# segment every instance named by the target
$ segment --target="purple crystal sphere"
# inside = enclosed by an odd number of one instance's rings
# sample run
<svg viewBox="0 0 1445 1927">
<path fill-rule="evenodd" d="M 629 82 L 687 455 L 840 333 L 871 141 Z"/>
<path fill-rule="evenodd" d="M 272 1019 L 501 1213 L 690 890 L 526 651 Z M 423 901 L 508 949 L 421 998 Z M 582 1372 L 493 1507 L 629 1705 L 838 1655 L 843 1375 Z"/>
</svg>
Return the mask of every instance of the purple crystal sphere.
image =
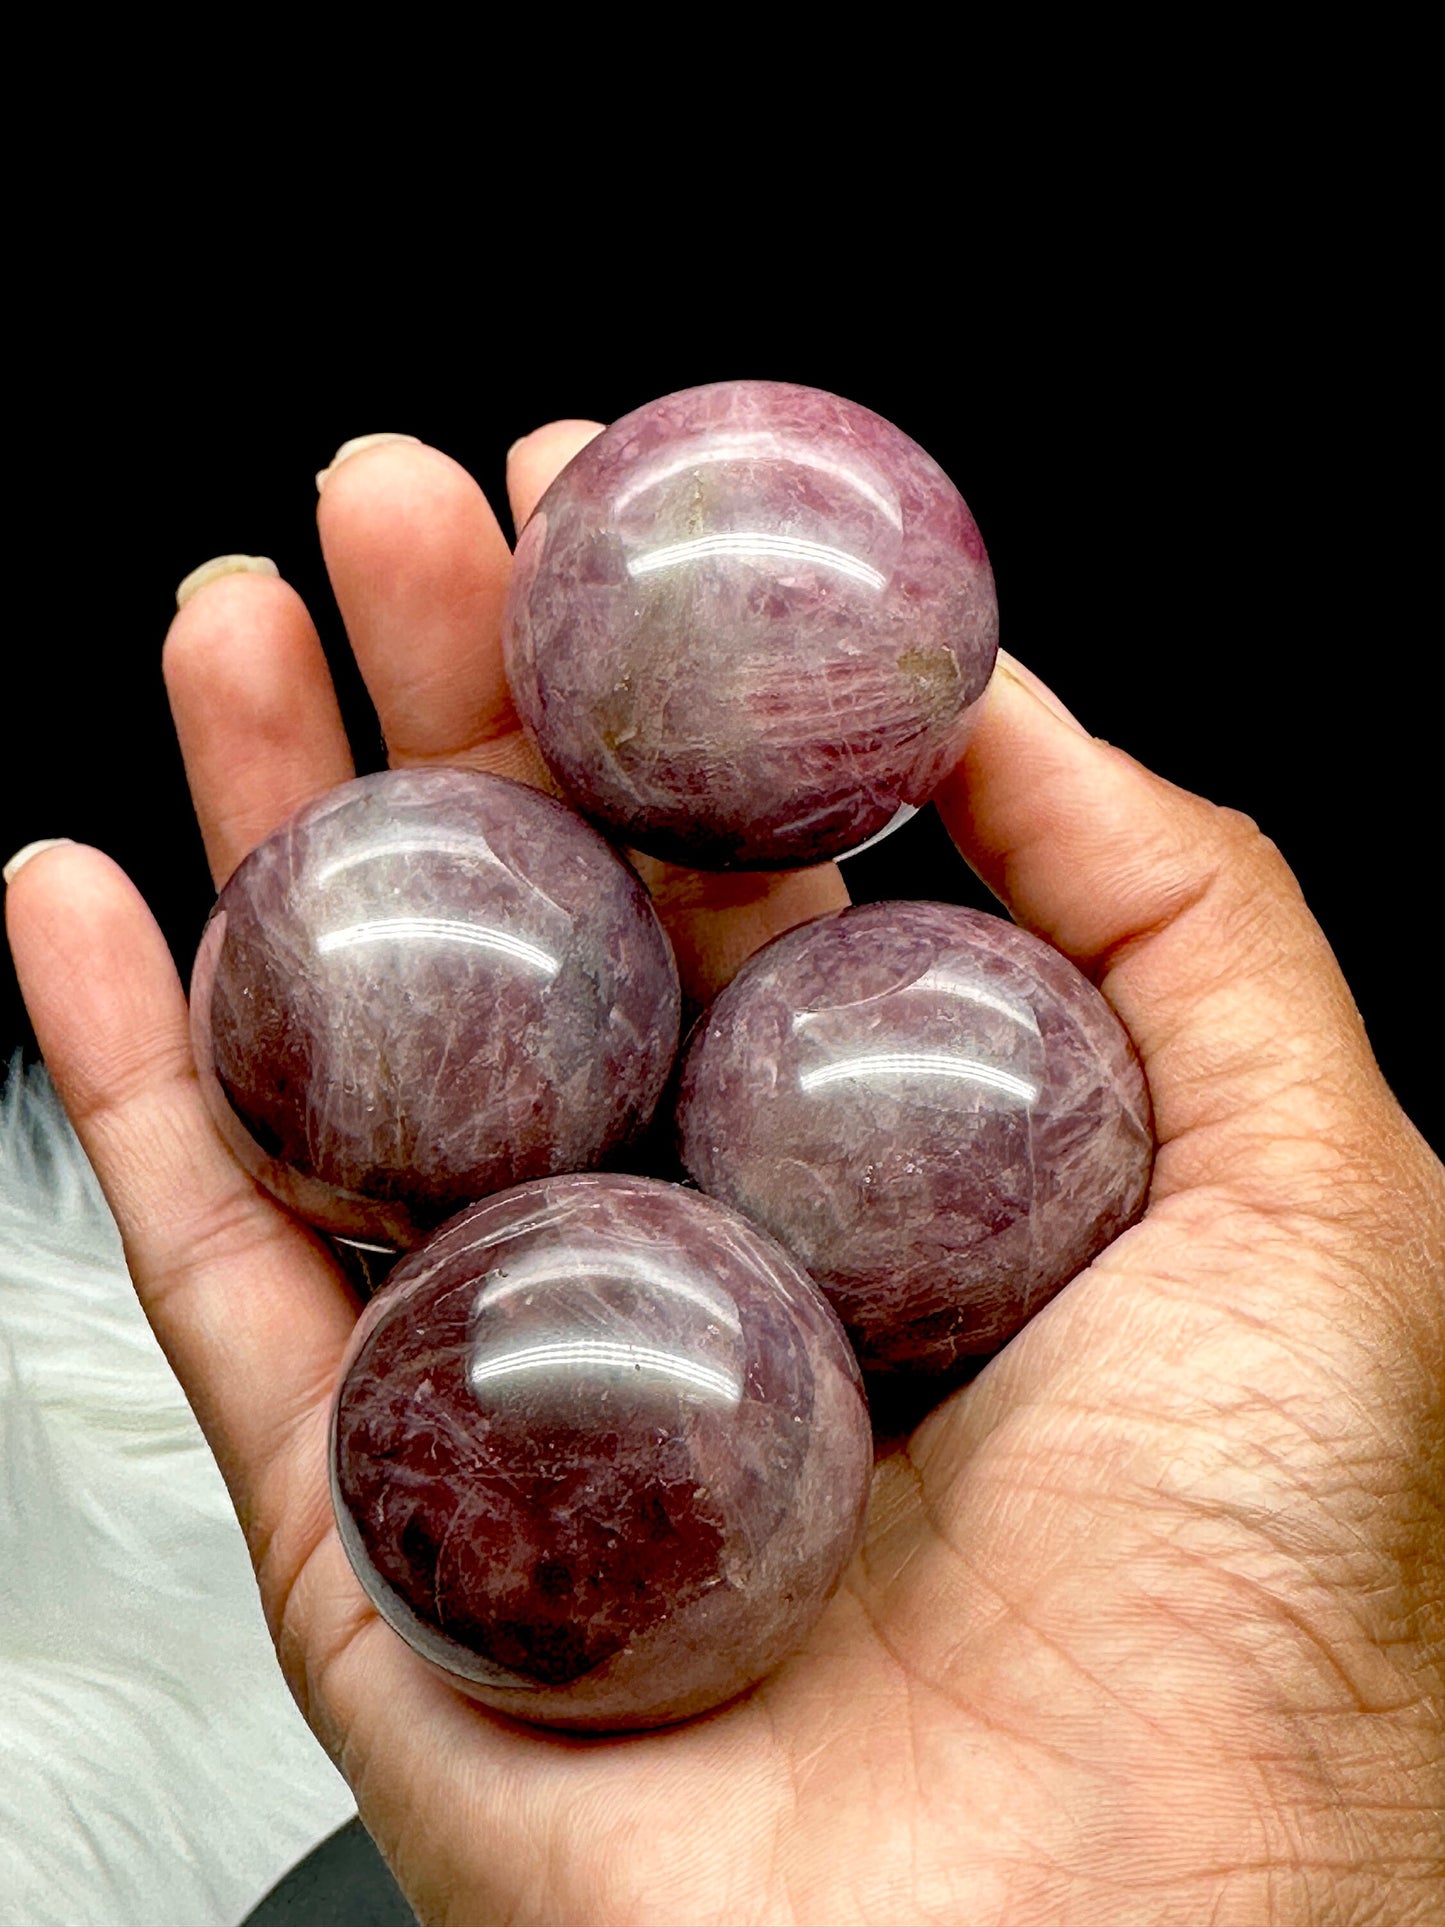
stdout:
<svg viewBox="0 0 1445 1927">
<path fill-rule="evenodd" d="M 650 1120 L 675 1058 L 681 1002 L 673 954 L 642 884 L 593 829 L 555 800 L 517 783 L 459 769 L 379 773 L 344 785 L 307 806 L 246 857 L 221 892 L 201 944 L 192 979 L 192 1036 L 198 1067 L 216 1119 L 247 1170 L 288 1206 L 325 1231 L 393 1246 L 408 1247 L 466 1203 L 526 1178 L 593 1167 L 630 1145 Z"/>
<path fill-rule="evenodd" d="M 598 1173 L 531 1182 L 471 1207 L 403 1261 L 360 1320 L 342 1374 L 333 1417 L 333 1500 L 347 1555 L 378 1612 L 425 1658 L 490 1706 L 540 1724 L 609 1730 L 664 1724 L 719 1704 L 756 1681 L 798 1645 L 835 1588 L 860 1534 L 872 1460 L 870 1427 L 856 1363 L 828 1303 L 779 1247 L 727 1207 L 674 1184 Z"/>
<path fill-rule="evenodd" d="M 849 909 L 790 931 L 754 955 L 699 1022 L 684 1056 L 677 1113 L 681 1159 L 697 1183 L 771 1231 L 828 1294 L 869 1370 L 938 1372 L 997 1348 L 1143 1211 L 1153 1159 L 1152 1119 L 1144 1075 L 1126 1031 L 1097 990 L 1055 949 L 998 917 L 931 902 L 890 902 Z"/>
<path fill-rule="evenodd" d="M 863 407 L 819 390 L 773 382 L 727 381 L 666 396 L 623 418 L 580 451 L 543 498 L 519 540 L 504 633 L 513 698 L 549 766 L 576 805 L 631 846 L 699 869 L 797 867 L 849 852 L 919 806 L 960 756 L 997 652 L 997 605 L 985 548 L 967 505 L 939 466 L 900 429 Z"/>
</svg>

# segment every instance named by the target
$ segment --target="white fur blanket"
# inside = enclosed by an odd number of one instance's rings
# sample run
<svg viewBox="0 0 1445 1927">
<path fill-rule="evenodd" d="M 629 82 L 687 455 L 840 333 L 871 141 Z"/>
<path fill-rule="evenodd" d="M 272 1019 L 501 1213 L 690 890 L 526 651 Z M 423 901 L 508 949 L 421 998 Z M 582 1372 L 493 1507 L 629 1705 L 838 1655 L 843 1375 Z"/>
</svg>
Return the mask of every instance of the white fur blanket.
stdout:
<svg viewBox="0 0 1445 1927">
<path fill-rule="evenodd" d="M 18 1057 L 0 1094 L 0 1922 L 5 1927 L 235 1927 L 285 1870 L 355 1811 L 349 1793 L 296 1712 L 273 1659 L 239 1528 L 203 1438 L 133 1296 L 112 1218 L 43 1071 L 21 1072 Z"/>
</svg>

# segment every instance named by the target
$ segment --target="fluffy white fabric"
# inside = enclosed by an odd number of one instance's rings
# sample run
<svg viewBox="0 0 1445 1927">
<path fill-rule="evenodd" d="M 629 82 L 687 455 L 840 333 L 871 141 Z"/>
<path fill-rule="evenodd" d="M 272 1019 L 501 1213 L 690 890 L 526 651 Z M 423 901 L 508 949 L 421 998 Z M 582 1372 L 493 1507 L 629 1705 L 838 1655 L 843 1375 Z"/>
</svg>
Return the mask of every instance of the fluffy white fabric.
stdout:
<svg viewBox="0 0 1445 1927">
<path fill-rule="evenodd" d="M 0 1097 L 0 1916 L 6 1927 L 234 1927 L 284 1871 L 355 1810 L 347 1789 L 299 1717 L 274 1662 L 240 1531 L 208 1448 L 134 1298 L 113 1220 L 43 1071 L 23 1073 L 16 1059 Z"/>
</svg>

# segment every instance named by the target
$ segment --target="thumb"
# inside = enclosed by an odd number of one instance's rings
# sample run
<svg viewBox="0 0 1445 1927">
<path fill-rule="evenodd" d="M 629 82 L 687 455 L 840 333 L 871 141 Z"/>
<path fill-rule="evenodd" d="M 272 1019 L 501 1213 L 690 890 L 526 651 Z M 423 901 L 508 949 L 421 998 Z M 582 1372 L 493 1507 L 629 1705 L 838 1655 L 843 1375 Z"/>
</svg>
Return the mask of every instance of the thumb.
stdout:
<svg viewBox="0 0 1445 1927">
<path fill-rule="evenodd" d="M 1135 1039 L 1149 1076 L 1160 1146 L 1153 1196 L 1156 1202 L 1182 1188 L 1217 1185 L 1262 1208 L 1343 1206 L 1349 1187 L 1339 1184 L 1361 1166 L 1399 1169 L 1402 1148 L 1418 1170 L 1423 1148 L 1389 1095 L 1342 974 L 1282 855 L 1249 818 L 1181 790 L 1086 732 L 1030 672 L 1003 656 L 965 760 L 937 797 L 940 813 L 964 856 L 1017 918 L 1068 955 L 1099 985 Z"/>
</svg>

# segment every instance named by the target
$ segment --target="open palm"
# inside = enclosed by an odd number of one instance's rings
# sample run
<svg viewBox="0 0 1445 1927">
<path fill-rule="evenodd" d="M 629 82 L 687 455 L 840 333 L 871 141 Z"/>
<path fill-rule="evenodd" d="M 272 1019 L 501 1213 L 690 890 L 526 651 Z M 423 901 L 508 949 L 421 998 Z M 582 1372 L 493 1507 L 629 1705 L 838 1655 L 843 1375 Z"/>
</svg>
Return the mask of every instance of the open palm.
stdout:
<svg viewBox="0 0 1445 1927">
<path fill-rule="evenodd" d="M 1149 1212 L 966 1387 L 880 1458 L 864 1547 L 805 1650 L 732 1707 L 668 1732 L 585 1742 L 532 1731 L 486 1713 L 434 1677 L 379 1620 L 353 1579 L 332 1525 L 325 1462 L 330 1395 L 357 1306 L 328 1252 L 239 1173 L 209 1123 L 189 1062 L 183 997 L 159 933 L 125 878 L 94 850 L 58 846 L 23 866 L 7 897 L 11 938 L 38 1038 L 120 1222 L 138 1291 L 227 1475 L 287 1678 L 424 1922 L 684 1927 L 689 1923 L 1099 1923 L 1432 1920 L 1445 1892 L 1439 1809 L 1445 1801 L 1445 1445 L 1445 1177 L 1380 1080 L 1346 987 L 1282 860 L 1249 823 L 1172 787 L 1081 731 L 1021 669 L 1004 666 L 967 759 L 939 801 L 962 851 L 1016 915 L 1091 972 L 1132 1032 L 1150 1075 L 1161 1144 Z M 396 763 L 453 762 L 544 780 L 511 712 L 497 645 L 507 546 L 474 482 L 436 450 L 396 439 L 353 451 L 324 481 L 319 524 L 333 586 Z M 292 590 L 265 574 L 229 573 L 190 599 L 167 639 L 167 683 L 216 879 L 293 809 L 352 770 L 316 632 Z M 695 998 L 716 989 L 768 935 L 847 900 L 837 871 L 711 879 L 644 864 Z M 519 522 L 592 427 L 564 422 L 520 443 L 508 467 Z"/>
</svg>

